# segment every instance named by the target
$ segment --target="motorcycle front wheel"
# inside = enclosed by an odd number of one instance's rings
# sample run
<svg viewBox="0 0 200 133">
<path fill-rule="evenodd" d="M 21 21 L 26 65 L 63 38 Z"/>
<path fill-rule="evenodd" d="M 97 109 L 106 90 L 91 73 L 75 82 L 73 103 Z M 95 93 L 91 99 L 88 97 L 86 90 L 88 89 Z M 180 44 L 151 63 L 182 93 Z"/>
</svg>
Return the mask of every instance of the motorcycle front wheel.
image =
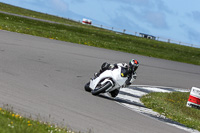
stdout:
<svg viewBox="0 0 200 133">
<path fill-rule="evenodd" d="M 106 82 L 104 85 L 100 86 L 98 86 L 93 90 L 90 92 L 94 95 L 97 95 L 101 93 L 104 93 L 108 88 L 112 86 L 113 85 L 109 82 Z"/>
<path fill-rule="evenodd" d="M 85 86 L 85 91 L 90 92 L 91 92 L 91 88 L 89 86 L 90 82 L 88 82 Z"/>
</svg>

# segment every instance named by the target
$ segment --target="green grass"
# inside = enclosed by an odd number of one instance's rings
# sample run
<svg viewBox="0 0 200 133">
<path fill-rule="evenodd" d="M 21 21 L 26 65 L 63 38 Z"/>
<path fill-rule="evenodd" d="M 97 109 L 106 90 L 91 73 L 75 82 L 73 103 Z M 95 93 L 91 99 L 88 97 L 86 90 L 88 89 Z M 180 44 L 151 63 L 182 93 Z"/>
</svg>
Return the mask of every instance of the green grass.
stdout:
<svg viewBox="0 0 200 133">
<path fill-rule="evenodd" d="M 65 128 L 61 128 L 51 124 L 33 120 L 26 118 L 23 117 L 18 114 L 16 114 L 11 111 L 3 110 L 1 107 L 0 109 L 0 133 L 46 133 L 51 132 L 56 133 L 54 132 L 65 133 L 70 133 L 68 132 L 74 133 L 74 132 Z"/>
<path fill-rule="evenodd" d="M 58 17 L 40 13 L 9 5 L 0 3 L 0 10 L 13 13 L 34 17 L 45 19 L 67 24 L 74 25 L 72 26 L 68 26 L 60 24 L 52 24 L 45 22 L 38 21 L 4 14 L 0 13 L 0 29 L 6 30 L 38 36 L 59 40 L 81 44 L 109 49 L 120 51 L 148 56 L 170 60 L 200 65 L 200 49 L 168 43 L 152 40 L 142 38 L 130 35 L 123 34 L 119 35 L 114 32 L 92 26 L 83 25 L 83 24 L 66 19 Z"/>
<path fill-rule="evenodd" d="M 172 93 L 151 93 L 142 97 L 141 100 L 144 104 L 146 107 L 150 108 L 159 113 L 167 117 L 168 118 L 185 125 L 186 126 L 191 128 L 196 129 L 200 131 L 200 110 L 194 108 L 186 107 L 186 104 L 189 97 L 189 91 L 188 93 L 178 92 L 174 92 Z"/>
<path fill-rule="evenodd" d="M 27 9 L 19 8 L 21 7 L 12 6 L 8 4 L 2 3 L 0 1 L 0 10 L 3 11 L 16 14 L 27 16 L 35 18 L 37 18 L 53 21 L 63 23 L 73 25 L 81 25 L 80 23 L 67 19 L 60 17 L 47 14 L 34 11 L 32 11 Z"/>
<path fill-rule="evenodd" d="M 176 61 L 200 65 L 200 49 L 172 44 L 153 40 L 146 39 L 134 36 L 124 34 L 120 35 L 110 31 L 102 30 L 98 28 L 88 28 L 82 27 L 68 26 L 60 24 L 55 24 L 28 19 L 10 15 L 0 13 L 0 29 L 21 33 L 33 35 L 38 36 L 75 43 L 98 47 L 115 50 L 120 51 L 148 56 L 159 58 Z"/>
<path fill-rule="evenodd" d="M 3 3 L 0 2 L 0 11 L 1 11 L 17 14 L 25 16 L 34 17 L 32 18 L 37 18 L 41 19 L 48 20 L 61 23 L 64 24 L 68 24 L 72 26 L 81 27 L 92 29 L 94 28 L 97 29 L 96 27 L 88 25 L 84 25 L 77 21 L 72 20 L 57 16 L 44 13 L 42 13 L 26 9 L 18 7 Z M 105 30 L 103 29 L 102 29 L 100 30 Z"/>
</svg>

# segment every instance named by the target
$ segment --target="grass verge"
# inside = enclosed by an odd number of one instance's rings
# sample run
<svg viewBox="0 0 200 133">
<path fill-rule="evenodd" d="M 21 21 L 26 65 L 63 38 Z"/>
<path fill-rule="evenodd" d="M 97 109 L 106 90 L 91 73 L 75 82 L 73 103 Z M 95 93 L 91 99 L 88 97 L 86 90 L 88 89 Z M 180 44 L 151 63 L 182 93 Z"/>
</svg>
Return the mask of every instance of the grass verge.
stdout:
<svg viewBox="0 0 200 133">
<path fill-rule="evenodd" d="M 47 123 L 26 118 L 23 117 L 18 114 L 13 113 L 13 111 L 5 110 L 1 108 L 0 109 L 0 132 L 3 133 L 48 133 L 46 132 L 53 133 L 57 132 L 62 133 L 74 133 L 74 132 L 65 128 L 61 128 L 56 126 L 57 125 L 52 125 L 49 123 Z"/>
<path fill-rule="evenodd" d="M 168 118 L 185 125 L 186 126 L 200 131 L 200 110 L 194 108 L 186 107 L 186 104 L 189 97 L 189 91 L 188 93 L 184 92 L 174 92 L 172 93 L 150 93 L 142 97 L 141 100 L 144 104 L 146 107 L 150 108 L 155 111 L 167 117 Z"/>
<path fill-rule="evenodd" d="M 142 38 L 123 34 L 119 35 L 114 32 L 97 29 L 89 29 L 80 27 L 68 26 L 60 24 L 55 24 L 33 20 L 28 19 L 10 15 L 0 13 L 0 29 L 21 33 L 33 35 L 38 36 L 75 43 L 104 48 L 131 53 L 154 57 L 171 60 L 199 65 L 200 65 L 200 49 L 167 43 Z"/>
<path fill-rule="evenodd" d="M 0 1 L 0 10 L 3 11 L 7 12 L 21 15 L 25 16 L 29 16 L 30 17 L 43 19 L 57 22 L 67 24 L 78 26 L 82 25 L 81 24 L 77 22 L 67 19 L 60 17 L 47 14 L 34 11 L 33 11 L 26 9 L 14 6 L 12 6 L 8 4 L 2 3 Z"/>
<path fill-rule="evenodd" d="M 97 29 L 97 27 L 87 25 L 83 25 L 83 24 L 77 21 L 72 20 L 57 16 L 44 13 L 34 11 L 18 7 L 3 3 L 0 2 L 0 11 L 4 11 L 5 12 L 17 14 L 30 17 L 35 18 L 43 19 L 45 20 L 49 20 L 54 22 L 58 22 L 63 24 L 67 24 L 73 26 L 88 28 L 93 28 Z"/>
<path fill-rule="evenodd" d="M 57 17 L 32 11 L 0 3 L 0 10 L 39 18 L 46 19 L 69 24 L 74 26 L 70 26 L 59 24 L 54 24 L 33 20 L 28 19 L 0 13 L 0 29 L 16 32 L 38 36 L 59 40 L 81 44 L 98 47 L 120 51 L 148 56 L 170 60 L 193 64 L 200 65 L 200 48 L 195 48 L 168 43 L 147 39 L 125 34 L 116 34 L 115 32 L 91 26 L 82 25 L 81 23 L 74 22 L 70 20 L 70 21 L 66 19 Z M 63 20 L 63 22 L 60 21 Z"/>
</svg>

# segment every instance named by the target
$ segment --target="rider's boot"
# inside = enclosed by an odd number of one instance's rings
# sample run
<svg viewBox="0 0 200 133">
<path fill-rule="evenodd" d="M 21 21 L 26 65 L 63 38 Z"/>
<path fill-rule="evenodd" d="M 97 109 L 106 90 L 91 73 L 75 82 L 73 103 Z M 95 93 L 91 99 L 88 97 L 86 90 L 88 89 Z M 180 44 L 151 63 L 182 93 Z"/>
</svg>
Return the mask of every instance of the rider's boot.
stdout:
<svg viewBox="0 0 200 133">
<path fill-rule="evenodd" d="M 114 90 L 110 92 L 110 93 L 113 98 L 114 98 L 119 94 L 119 90 L 117 89 Z"/>
</svg>

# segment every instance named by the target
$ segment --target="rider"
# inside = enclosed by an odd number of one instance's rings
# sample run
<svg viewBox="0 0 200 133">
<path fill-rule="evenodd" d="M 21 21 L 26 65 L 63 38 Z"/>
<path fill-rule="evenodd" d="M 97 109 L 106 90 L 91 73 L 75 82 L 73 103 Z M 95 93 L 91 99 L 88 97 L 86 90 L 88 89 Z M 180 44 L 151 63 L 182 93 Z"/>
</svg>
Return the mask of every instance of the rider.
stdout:
<svg viewBox="0 0 200 133">
<path fill-rule="evenodd" d="M 95 73 L 95 77 L 97 77 L 103 72 L 106 70 L 113 69 L 120 67 L 122 68 L 121 75 L 123 77 L 128 77 L 128 78 L 123 86 L 123 87 L 127 87 L 127 86 L 131 85 L 136 78 L 137 76 L 136 71 L 139 65 L 139 62 L 137 60 L 133 59 L 129 62 L 129 65 L 128 65 L 125 63 L 110 64 L 106 62 L 103 63 L 99 72 L 97 73 Z M 119 89 L 117 92 L 113 92 L 113 95 L 111 92 L 111 94 L 114 98 L 117 94 L 118 96 L 119 91 Z"/>
</svg>

